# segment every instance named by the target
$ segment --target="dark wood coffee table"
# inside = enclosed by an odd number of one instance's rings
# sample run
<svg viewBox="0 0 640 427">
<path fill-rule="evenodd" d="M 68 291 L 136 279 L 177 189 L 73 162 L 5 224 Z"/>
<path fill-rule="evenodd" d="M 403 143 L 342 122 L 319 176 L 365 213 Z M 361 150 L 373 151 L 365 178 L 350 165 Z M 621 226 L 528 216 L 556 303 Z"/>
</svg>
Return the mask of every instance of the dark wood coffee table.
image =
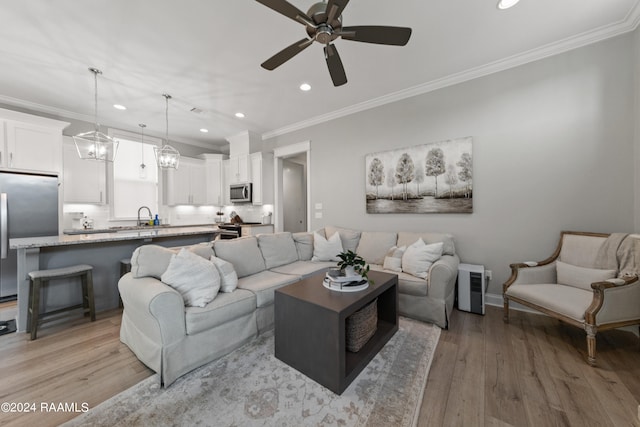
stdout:
<svg viewBox="0 0 640 427">
<path fill-rule="evenodd" d="M 398 302 L 397 275 L 371 271 L 368 277 L 376 283 L 361 291 L 355 292 L 341 292 L 327 289 L 323 285 L 324 272 L 287 286 L 275 290 L 275 356 L 294 368 L 337 394 L 341 394 L 393 335 L 398 329 Z M 378 317 L 376 334 L 356 353 L 346 351 L 345 319 L 349 316 L 375 299 L 377 298 L 377 311 Z"/>
</svg>

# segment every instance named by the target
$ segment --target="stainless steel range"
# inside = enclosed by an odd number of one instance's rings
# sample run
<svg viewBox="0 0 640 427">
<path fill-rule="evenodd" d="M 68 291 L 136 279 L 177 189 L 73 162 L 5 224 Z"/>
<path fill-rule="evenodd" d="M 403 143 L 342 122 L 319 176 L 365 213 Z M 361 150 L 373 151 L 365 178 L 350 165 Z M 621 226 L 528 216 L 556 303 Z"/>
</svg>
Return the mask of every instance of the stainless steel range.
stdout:
<svg viewBox="0 0 640 427">
<path fill-rule="evenodd" d="M 241 223 L 224 223 L 218 224 L 218 228 L 222 230 L 220 234 L 220 239 L 232 239 L 237 238 L 242 236 L 242 225 L 255 225 L 262 224 L 259 222 L 243 222 Z"/>
</svg>

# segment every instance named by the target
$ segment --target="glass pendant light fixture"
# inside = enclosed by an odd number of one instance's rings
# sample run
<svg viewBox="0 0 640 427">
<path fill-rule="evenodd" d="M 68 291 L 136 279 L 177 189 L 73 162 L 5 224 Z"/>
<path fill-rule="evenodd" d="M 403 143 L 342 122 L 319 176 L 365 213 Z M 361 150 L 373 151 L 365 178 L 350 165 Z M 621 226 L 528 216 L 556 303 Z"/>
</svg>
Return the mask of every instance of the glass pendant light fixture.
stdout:
<svg viewBox="0 0 640 427">
<path fill-rule="evenodd" d="M 179 164 L 180 154 L 176 149 L 169 145 L 169 120 L 168 116 L 169 100 L 172 97 L 166 93 L 161 96 L 165 97 L 166 105 L 166 139 L 165 144 L 162 148 L 154 147 L 156 159 L 158 166 L 163 169 L 169 169 L 171 168 L 178 169 Z"/>
<path fill-rule="evenodd" d="M 139 124 L 139 125 L 141 129 L 141 163 L 139 167 L 139 178 L 143 180 L 147 178 L 147 174 L 146 165 L 144 162 L 144 129 L 146 126 L 146 124 Z"/>
<path fill-rule="evenodd" d="M 118 142 L 112 138 L 100 132 L 100 126 L 98 122 L 98 93 L 97 76 L 102 73 L 99 69 L 93 68 L 88 68 L 94 75 L 94 112 L 95 130 L 78 134 L 73 137 L 79 157 L 82 159 L 87 159 L 100 160 L 110 162 L 114 162 L 117 152 Z"/>
</svg>

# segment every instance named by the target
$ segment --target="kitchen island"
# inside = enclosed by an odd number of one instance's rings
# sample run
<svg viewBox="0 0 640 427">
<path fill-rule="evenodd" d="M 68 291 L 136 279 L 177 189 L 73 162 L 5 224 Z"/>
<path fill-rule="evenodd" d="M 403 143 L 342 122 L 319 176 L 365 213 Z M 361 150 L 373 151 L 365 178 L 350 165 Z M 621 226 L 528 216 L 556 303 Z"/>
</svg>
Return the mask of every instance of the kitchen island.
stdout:
<svg viewBox="0 0 640 427">
<path fill-rule="evenodd" d="M 189 245 L 212 241 L 220 231 L 217 226 L 186 226 L 184 227 L 153 227 L 119 231 L 115 232 L 49 236 L 11 239 L 9 243 L 11 249 L 17 250 L 17 275 L 18 279 L 17 308 L 17 319 L 16 324 L 18 332 L 25 332 L 27 323 L 29 284 L 28 273 L 35 270 L 58 268 L 78 264 L 91 264 L 94 268 L 93 273 L 95 305 L 97 312 L 118 307 L 119 297 L 117 285 L 120 275 L 120 259 L 130 258 L 136 247 L 148 244 L 155 244 L 168 247 Z M 79 284 L 72 282 L 52 282 L 45 297 L 47 311 L 80 303 Z"/>
</svg>

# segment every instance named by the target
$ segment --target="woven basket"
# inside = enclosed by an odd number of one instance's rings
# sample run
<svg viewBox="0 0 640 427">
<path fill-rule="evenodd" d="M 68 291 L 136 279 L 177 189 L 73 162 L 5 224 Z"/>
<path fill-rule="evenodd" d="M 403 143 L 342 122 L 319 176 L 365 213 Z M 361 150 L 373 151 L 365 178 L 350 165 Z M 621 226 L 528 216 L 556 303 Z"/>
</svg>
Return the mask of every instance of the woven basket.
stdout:
<svg viewBox="0 0 640 427">
<path fill-rule="evenodd" d="M 346 319 L 346 347 L 348 351 L 357 352 L 364 346 L 375 333 L 377 329 L 377 299 L 374 300 L 361 309 L 354 313 Z"/>
</svg>

